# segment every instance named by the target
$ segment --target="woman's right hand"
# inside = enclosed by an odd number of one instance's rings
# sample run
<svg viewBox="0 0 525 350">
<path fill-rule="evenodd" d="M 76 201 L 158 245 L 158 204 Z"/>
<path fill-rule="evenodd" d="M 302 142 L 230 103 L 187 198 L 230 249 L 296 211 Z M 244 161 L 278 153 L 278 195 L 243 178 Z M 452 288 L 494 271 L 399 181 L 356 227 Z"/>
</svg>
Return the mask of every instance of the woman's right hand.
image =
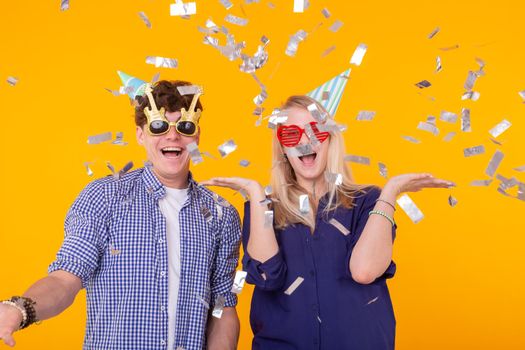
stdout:
<svg viewBox="0 0 525 350">
<path fill-rule="evenodd" d="M 230 188 L 236 191 L 244 190 L 248 195 L 251 199 L 258 200 L 264 199 L 265 195 L 262 186 L 256 181 L 251 179 L 236 177 L 215 177 L 208 180 L 200 182 L 201 185 L 208 186 L 217 186 Z"/>
<path fill-rule="evenodd" d="M 0 304 L 0 339 L 7 345 L 11 347 L 15 346 L 15 341 L 13 337 L 13 333 L 18 330 L 19 326 L 22 321 L 22 315 L 20 311 L 16 308 L 12 306 L 4 304 Z"/>
</svg>

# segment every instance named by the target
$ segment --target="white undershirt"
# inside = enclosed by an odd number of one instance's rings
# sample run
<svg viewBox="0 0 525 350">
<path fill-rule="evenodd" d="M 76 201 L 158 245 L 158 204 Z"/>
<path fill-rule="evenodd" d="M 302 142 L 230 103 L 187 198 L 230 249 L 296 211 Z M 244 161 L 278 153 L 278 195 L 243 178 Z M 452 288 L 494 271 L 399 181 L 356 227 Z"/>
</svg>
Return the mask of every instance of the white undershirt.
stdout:
<svg viewBox="0 0 525 350">
<path fill-rule="evenodd" d="M 166 191 L 166 196 L 159 200 L 160 209 L 166 220 L 168 268 L 168 349 L 174 349 L 177 304 L 179 291 L 181 266 L 180 253 L 180 233 L 179 214 L 182 206 L 188 197 L 188 189 L 177 189 L 165 187 Z"/>
</svg>

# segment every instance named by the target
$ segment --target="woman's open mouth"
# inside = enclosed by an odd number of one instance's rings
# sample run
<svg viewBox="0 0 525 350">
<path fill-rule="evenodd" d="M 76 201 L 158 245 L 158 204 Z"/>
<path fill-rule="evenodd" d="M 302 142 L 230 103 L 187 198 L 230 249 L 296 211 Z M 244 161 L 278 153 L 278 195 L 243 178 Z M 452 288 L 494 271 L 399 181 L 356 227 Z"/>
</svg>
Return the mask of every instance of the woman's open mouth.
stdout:
<svg viewBox="0 0 525 350">
<path fill-rule="evenodd" d="M 317 155 L 314 151 L 314 153 L 298 157 L 304 165 L 305 165 L 309 166 L 314 164 Z"/>
</svg>

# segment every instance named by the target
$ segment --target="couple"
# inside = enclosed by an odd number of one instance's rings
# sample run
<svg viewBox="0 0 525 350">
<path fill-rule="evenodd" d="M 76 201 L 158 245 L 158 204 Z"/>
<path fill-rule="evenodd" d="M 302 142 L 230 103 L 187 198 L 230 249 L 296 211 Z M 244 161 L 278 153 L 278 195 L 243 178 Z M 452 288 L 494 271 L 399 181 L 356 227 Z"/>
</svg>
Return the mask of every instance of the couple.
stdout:
<svg viewBox="0 0 525 350">
<path fill-rule="evenodd" d="M 396 226 L 393 219 L 396 195 L 429 187 L 450 187 L 452 183 L 424 174 L 407 174 L 391 178 L 383 189 L 353 184 L 343 159 L 345 150 L 343 138 L 339 132 L 326 131 L 308 110 L 325 111 L 320 104 L 305 96 L 291 96 L 283 106 L 288 119 L 277 126 L 273 144 L 275 165 L 272 171 L 273 192 L 268 199 L 258 181 L 238 178 L 213 178 L 198 185 L 189 171 L 189 145 L 199 142 L 200 130 L 198 123 L 202 109 L 199 99 L 201 91 L 180 95 L 181 88 L 192 85 L 181 81 L 161 81 L 152 86 L 143 83 L 131 95 L 137 102 L 135 117 L 138 142 L 146 149 L 149 165 L 116 178 L 108 177 L 89 183 L 70 208 L 65 221 L 65 239 L 46 277 L 36 282 L 21 296 L 15 296 L 0 303 L 0 339 L 9 346 L 14 346 L 13 332 L 54 316 L 70 307 L 81 288 L 87 289 L 87 320 L 84 349 L 236 349 L 240 323 L 235 310 L 237 299 L 232 290 L 233 278 L 238 261 L 241 230 L 238 212 L 204 186 L 223 186 L 249 193 L 242 230 L 244 250 L 243 266 L 249 282 L 256 285 L 251 308 L 251 326 L 254 333 L 253 349 L 394 349 L 395 320 L 386 282 L 396 271 L 391 258 Z M 295 146 L 313 145 L 313 154 L 301 155 Z M 326 179 L 330 173 L 343 176 L 335 182 Z"/>
</svg>

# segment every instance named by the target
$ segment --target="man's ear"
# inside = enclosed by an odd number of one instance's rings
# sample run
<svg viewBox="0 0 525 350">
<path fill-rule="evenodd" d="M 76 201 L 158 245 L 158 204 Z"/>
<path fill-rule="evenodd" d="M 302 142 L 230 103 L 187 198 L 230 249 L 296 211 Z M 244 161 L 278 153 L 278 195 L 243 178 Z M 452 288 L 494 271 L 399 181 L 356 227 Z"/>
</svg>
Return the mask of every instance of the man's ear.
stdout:
<svg viewBox="0 0 525 350">
<path fill-rule="evenodd" d="M 197 145 L 199 144 L 200 140 L 201 129 L 199 125 L 198 127 L 198 131 L 196 135 L 195 134 L 196 139 L 195 141 Z"/>
<path fill-rule="evenodd" d="M 137 141 L 139 145 L 143 145 L 144 141 L 144 132 L 142 127 L 137 126 L 136 129 L 136 133 Z"/>
</svg>

